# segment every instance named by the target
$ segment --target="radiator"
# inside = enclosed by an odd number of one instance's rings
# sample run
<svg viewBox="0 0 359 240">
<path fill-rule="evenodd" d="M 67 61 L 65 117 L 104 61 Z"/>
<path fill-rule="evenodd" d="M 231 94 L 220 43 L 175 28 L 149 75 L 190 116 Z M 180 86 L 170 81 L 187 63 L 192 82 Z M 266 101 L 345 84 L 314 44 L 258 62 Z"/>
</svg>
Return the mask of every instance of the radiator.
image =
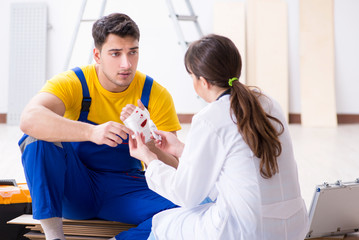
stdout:
<svg viewBox="0 0 359 240">
<path fill-rule="evenodd" d="M 21 113 L 24 108 L 29 101 L 40 89 L 45 82 L 46 74 L 46 59 L 47 37 L 47 7 L 45 3 L 13 3 L 11 6 L 10 31 L 10 47 L 9 56 L 10 54 L 8 105 L 7 123 L 13 125 L 19 124 Z"/>
</svg>

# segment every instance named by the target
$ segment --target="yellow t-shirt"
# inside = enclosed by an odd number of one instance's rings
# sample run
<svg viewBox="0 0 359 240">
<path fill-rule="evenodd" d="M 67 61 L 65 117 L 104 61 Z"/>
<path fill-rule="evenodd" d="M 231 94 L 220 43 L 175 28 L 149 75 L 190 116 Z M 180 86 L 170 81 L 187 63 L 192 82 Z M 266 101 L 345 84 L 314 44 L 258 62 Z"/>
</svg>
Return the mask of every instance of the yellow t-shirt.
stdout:
<svg viewBox="0 0 359 240">
<path fill-rule="evenodd" d="M 110 92 L 103 88 L 98 79 L 94 64 L 82 67 L 81 68 L 85 76 L 91 99 L 91 103 L 88 120 L 97 124 L 101 124 L 109 121 L 113 121 L 122 123 L 120 116 L 122 108 L 129 104 L 133 104 L 137 106 L 137 100 L 141 98 L 142 91 L 146 75 L 137 71 L 133 80 L 129 87 L 125 91 L 118 93 Z M 55 76 L 51 79 L 47 81 L 41 91 L 51 93 L 55 95 L 62 100 L 66 108 L 65 117 L 74 120 L 78 120 L 80 113 L 83 98 L 81 82 L 73 71 L 69 70 Z M 149 100 L 148 109 L 152 120 L 159 130 L 168 131 L 177 131 L 181 129 L 172 98 L 168 91 L 154 80 L 152 87 Z"/>
</svg>

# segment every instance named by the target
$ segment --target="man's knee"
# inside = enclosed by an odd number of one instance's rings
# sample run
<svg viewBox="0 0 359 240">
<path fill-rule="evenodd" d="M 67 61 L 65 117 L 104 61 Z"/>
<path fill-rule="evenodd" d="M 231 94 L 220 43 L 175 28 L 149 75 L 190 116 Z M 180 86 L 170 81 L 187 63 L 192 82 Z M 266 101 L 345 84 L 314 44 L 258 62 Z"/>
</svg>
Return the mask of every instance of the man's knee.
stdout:
<svg viewBox="0 0 359 240">
<path fill-rule="evenodd" d="M 59 150 L 62 151 L 64 148 L 62 143 L 60 142 L 49 142 L 37 139 L 31 136 L 25 135 L 20 139 L 19 144 L 19 146 L 22 154 L 24 154 L 25 151 L 31 151 L 33 152 L 41 149 L 43 151 L 49 151 L 53 149 L 53 147 L 55 147 Z M 35 146 L 37 147 L 32 147 Z"/>
</svg>

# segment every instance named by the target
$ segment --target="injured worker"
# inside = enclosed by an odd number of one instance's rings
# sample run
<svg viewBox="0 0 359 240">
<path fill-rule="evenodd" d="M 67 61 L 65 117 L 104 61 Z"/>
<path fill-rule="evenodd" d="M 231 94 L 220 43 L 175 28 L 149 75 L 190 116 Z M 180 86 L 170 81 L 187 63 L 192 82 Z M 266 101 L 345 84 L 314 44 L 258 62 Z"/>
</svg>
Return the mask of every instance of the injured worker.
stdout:
<svg viewBox="0 0 359 240">
<path fill-rule="evenodd" d="M 25 134 L 19 142 L 25 174 L 32 198 L 33 218 L 39 219 L 47 240 L 65 239 L 61 218 L 76 219 L 90 219 L 94 218 L 139 225 L 117 235 L 116 239 L 146 240 L 150 234 L 153 215 L 163 210 L 177 206 L 148 188 L 145 180 L 142 162 L 130 156 L 126 134 L 133 134 L 120 120 L 121 109 L 128 104 L 137 104 L 137 99 L 141 99 L 148 109 L 154 123 L 158 129 L 175 133 L 180 127 L 172 98 L 169 92 L 152 78 L 137 70 L 139 55 L 139 45 L 140 33 L 137 25 L 129 16 L 119 13 L 114 13 L 107 16 L 102 17 L 93 24 L 92 32 L 95 46 L 93 53 L 95 63 L 70 70 L 55 76 L 47 82 L 39 93 L 34 96 L 23 111 L 20 127 Z M 154 146 L 154 141 L 149 141 L 148 146 L 166 159 L 168 164 L 177 167 L 178 159 L 162 151 Z"/>
<path fill-rule="evenodd" d="M 186 138 L 186 144 L 180 142 L 173 133 L 161 131 L 154 131 L 159 136 L 155 141 L 158 148 L 178 158 L 179 164 L 177 169 L 167 164 L 145 145 L 145 138 L 142 133 L 136 132 L 135 139 L 129 138 L 130 154 L 144 162 L 148 166 L 145 175 L 149 188 L 181 207 L 162 211 L 153 217 L 151 235 L 149 239 L 165 240 L 169 239 L 202 240 L 217 239 L 230 240 L 303 240 L 307 232 L 308 218 L 305 204 L 301 196 L 296 163 L 294 157 L 291 140 L 285 118 L 277 102 L 256 88 L 250 88 L 239 81 L 241 73 L 241 57 L 233 42 L 226 37 L 215 35 L 208 35 L 191 44 L 185 56 L 185 67 L 192 78 L 195 92 L 209 104 L 193 117 L 191 128 Z M 134 110 L 133 106 L 125 106 L 121 118 L 127 118 Z"/>
</svg>

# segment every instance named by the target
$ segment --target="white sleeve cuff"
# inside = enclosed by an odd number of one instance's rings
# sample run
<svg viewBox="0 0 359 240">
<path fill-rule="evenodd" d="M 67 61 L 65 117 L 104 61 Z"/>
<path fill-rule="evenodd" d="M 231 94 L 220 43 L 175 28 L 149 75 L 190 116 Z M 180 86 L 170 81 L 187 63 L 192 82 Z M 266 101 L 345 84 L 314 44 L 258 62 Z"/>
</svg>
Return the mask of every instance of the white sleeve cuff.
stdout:
<svg viewBox="0 0 359 240">
<path fill-rule="evenodd" d="M 153 176 L 153 171 L 162 164 L 162 161 L 161 161 L 157 159 L 154 160 L 153 159 L 147 167 L 145 173 L 145 177 L 147 178 L 151 178 L 152 174 Z"/>
</svg>

